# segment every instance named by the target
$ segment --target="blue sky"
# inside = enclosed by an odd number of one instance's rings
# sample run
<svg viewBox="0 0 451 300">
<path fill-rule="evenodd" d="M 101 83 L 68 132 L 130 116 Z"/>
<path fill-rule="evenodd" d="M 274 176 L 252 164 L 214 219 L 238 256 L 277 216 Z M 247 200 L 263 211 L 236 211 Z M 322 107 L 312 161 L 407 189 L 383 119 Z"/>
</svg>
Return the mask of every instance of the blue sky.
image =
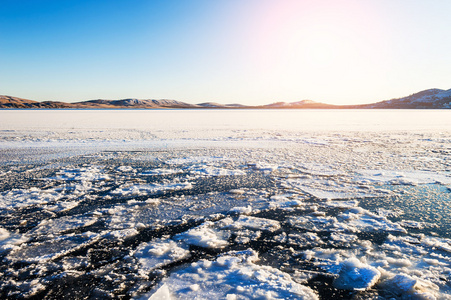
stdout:
<svg viewBox="0 0 451 300">
<path fill-rule="evenodd" d="M 62 0 L 0 0 L 0 94 L 9 95 L 41 101 L 54 100 L 71 102 L 102 98 L 107 99 L 135 98 L 172 99 L 194 103 L 210 101 L 225 103 L 264 104 L 279 101 L 291 102 L 306 99 L 335 104 L 368 103 L 407 95 L 428 88 L 451 89 L 451 17 L 451 0 L 227 0 L 108 1 Z"/>
</svg>

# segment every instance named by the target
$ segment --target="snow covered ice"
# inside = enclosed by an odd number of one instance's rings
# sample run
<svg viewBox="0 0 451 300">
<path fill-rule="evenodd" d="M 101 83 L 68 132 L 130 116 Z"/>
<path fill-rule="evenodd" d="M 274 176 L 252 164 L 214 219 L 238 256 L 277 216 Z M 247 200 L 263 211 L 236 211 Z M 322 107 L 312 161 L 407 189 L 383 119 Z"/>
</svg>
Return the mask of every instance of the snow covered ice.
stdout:
<svg viewBox="0 0 451 300">
<path fill-rule="evenodd" d="M 375 119 L 358 130 L 345 124 L 340 127 L 302 123 L 292 112 L 215 111 L 201 119 L 198 111 L 122 112 L 135 118 L 129 122 L 119 121 L 116 129 L 104 130 L 101 123 L 109 118 L 107 112 L 60 112 L 71 115 L 70 122 L 47 127 L 37 119 L 18 124 L 8 117 L 0 123 L 0 256 L 1 261 L 0 298 L 11 299 L 377 299 L 451 299 L 451 147 L 451 127 L 379 128 Z M 89 123 L 74 122 L 83 113 L 90 113 Z M 35 111 L 51 122 L 52 112 Z M 169 128 L 162 123 L 165 117 L 173 121 Z M 272 120 L 279 113 L 284 120 L 279 123 Z M 267 120 L 251 122 L 256 115 Z M 321 112 L 311 111 L 323 121 Z"/>
</svg>

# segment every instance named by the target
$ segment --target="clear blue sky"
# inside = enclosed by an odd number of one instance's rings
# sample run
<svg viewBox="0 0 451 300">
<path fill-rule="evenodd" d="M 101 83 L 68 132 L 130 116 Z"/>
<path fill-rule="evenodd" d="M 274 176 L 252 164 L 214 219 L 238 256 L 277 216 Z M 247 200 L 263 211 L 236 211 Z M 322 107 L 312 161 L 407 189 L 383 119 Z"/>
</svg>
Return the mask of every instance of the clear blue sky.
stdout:
<svg viewBox="0 0 451 300">
<path fill-rule="evenodd" d="M 70 102 L 94 99 L 148 98 L 157 99 L 174 99 L 191 103 L 210 101 L 225 103 L 264 104 L 279 101 L 291 102 L 306 99 L 335 104 L 368 103 L 407 95 L 428 88 L 451 89 L 451 0 L 167 0 L 156 1 L 132 0 L 0 0 L 0 94 L 38 100 L 57 100 Z"/>
</svg>

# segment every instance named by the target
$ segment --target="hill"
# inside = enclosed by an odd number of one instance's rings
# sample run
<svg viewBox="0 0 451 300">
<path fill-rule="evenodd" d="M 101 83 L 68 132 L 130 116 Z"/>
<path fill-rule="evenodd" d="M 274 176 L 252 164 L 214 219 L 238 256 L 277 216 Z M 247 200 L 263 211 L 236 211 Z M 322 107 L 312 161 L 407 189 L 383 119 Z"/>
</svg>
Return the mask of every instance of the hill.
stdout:
<svg viewBox="0 0 451 300">
<path fill-rule="evenodd" d="M 278 102 L 266 105 L 254 106 L 248 106 L 240 104 L 221 104 L 213 102 L 208 102 L 197 104 L 191 104 L 174 100 L 163 99 L 159 100 L 149 99 L 137 99 L 105 100 L 101 99 L 70 103 L 55 101 L 46 101 L 40 102 L 32 100 L 9 96 L 4 96 L 0 95 L 0 109 L 10 108 L 15 109 L 21 108 L 42 109 L 53 109 L 57 108 L 76 109 L 172 109 L 176 108 L 183 109 L 247 109 L 251 108 L 266 109 L 451 109 L 451 89 L 447 90 L 435 89 L 429 89 L 411 95 L 406 97 L 382 101 L 370 104 L 356 105 L 334 105 L 317 102 L 309 100 L 304 100 L 290 103 L 284 102 Z"/>
<path fill-rule="evenodd" d="M 435 89 L 429 89 L 411 95 L 406 97 L 378 102 L 373 104 L 363 105 L 363 108 L 376 108 L 403 109 L 447 109 L 451 108 L 451 89 L 447 90 Z"/>
</svg>

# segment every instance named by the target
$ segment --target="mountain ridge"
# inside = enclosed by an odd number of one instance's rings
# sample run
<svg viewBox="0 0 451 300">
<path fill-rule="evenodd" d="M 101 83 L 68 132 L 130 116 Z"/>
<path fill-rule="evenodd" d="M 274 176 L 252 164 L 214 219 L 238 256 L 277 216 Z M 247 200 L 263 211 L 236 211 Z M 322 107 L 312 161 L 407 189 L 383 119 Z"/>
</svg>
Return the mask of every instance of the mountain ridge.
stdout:
<svg viewBox="0 0 451 300">
<path fill-rule="evenodd" d="M 223 104 L 212 102 L 207 102 L 196 104 L 185 103 L 181 101 L 166 99 L 143 99 L 131 98 L 115 100 L 111 100 L 99 99 L 70 103 L 59 101 L 38 101 L 11 96 L 0 95 L 0 109 L 56 109 L 60 108 L 71 109 L 122 109 L 126 108 L 131 109 L 204 109 L 247 109 L 251 108 L 258 109 L 451 109 L 451 89 L 446 90 L 438 89 L 428 89 L 410 95 L 405 97 L 386 100 L 368 104 L 350 105 L 335 105 L 318 102 L 310 100 L 304 100 L 293 102 L 277 102 L 265 105 L 252 106 L 239 104 Z"/>
</svg>

